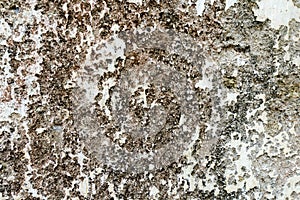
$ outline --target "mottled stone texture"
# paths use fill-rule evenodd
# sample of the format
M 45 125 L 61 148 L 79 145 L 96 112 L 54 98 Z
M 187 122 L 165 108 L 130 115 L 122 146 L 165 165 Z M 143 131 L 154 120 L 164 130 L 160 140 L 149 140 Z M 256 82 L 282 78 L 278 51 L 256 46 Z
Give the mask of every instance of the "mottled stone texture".
M 298 0 L 260 0 L 192 0 L 188 1 L 142 0 L 107 0 L 103 1 L 65 0 L 10 0 L 1 0 L 0 5 L 0 192 L 0 199 L 300 199 L 300 40 L 300 5 Z M 160 34 L 148 39 L 154 46 L 146 47 L 142 37 L 138 39 L 137 34 L 151 34 L 156 30 L 173 31 L 174 38 Z M 151 164 L 149 153 L 162 149 L 169 145 L 156 161 Z M 128 157 L 145 152 L 146 158 Z M 187 130 L 188 137 L 179 137 L 181 132 Z M 129 153 L 122 157 L 118 152 L 123 150 Z M 175 141 L 185 139 L 182 144 Z M 113 144 L 119 148 L 111 148 Z

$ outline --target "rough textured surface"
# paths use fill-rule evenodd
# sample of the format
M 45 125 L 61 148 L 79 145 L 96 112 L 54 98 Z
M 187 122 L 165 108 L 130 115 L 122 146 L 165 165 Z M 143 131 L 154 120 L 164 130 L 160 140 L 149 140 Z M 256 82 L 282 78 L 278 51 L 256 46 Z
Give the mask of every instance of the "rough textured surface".
M 66 1 L 62 0 L 46 1 L 4 1 L 0 3 L 0 199 L 300 199 L 300 40 L 300 1 L 281 0 L 274 4 L 269 0 L 239 0 L 157 1 L 153 0 L 103 1 Z M 146 47 L 143 40 L 139 40 L 139 34 L 152 44 Z M 156 30 L 169 33 L 164 35 L 155 35 Z

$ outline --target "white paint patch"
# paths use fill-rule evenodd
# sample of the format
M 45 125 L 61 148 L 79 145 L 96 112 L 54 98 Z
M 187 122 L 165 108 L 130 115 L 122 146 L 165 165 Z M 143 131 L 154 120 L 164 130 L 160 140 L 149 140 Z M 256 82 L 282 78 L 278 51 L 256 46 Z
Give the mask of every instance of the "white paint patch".
M 197 15 L 202 16 L 203 12 L 205 8 L 205 0 L 198 0 L 196 4 L 196 7 Z
M 4 19 L 0 19 L 0 35 L 2 35 L 3 39 L 0 40 L 0 45 L 6 45 L 6 40 L 12 33 L 11 28 L 7 22 L 6 23 Z
M 233 162 L 234 166 L 233 168 L 229 167 L 227 167 L 225 171 L 226 183 L 226 188 L 227 192 L 232 192 L 237 191 L 239 188 L 243 188 L 244 185 L 246 185 L 246 190 L 259 186 L 259 182 L 256 179 L 252 171 L 252 161 L 253 160 L 249 159 L 249 155 L 251 155 L 251 149 L 248 149 L 248 145 L 240 140 L 233 140 L 233 139 L 228 143 L 227 142 L 226 147 L 231 148 L 233 148 L 237 150 L 239 157 L 238 159 L 237 159 Z M 244 177 L 245 172 L 241 168 L 244 167 L 249 175 L 249 177 L 245 179 L 240 179 L 240 177 Z M 236 184 L 231 184 L 229 180 L 233 177 L 236 182 Z M 238 136 L 241 133 L 237 133 Z
M 134 3 L 138 5 L 142 5 L 142 0 L 128 0 L 129 3 Z
M 293 60 L 292 58 L 292 63 L 298 66 L 300 66 L 300 56 L 295 57 Z
M 236 2 L 237 4 L 237 0 L 226 0 L 226 2 L 225 11 L 235 4 Z
M 258 157 L 264 154 L 266 154 L 270 157 L 278 156 L 282 153 L 286 156 L 290 156 L 297 155 L 297 153 L 295 153 L 291 147 L 290 141 L 290 137 L 288 133 L 284 132 L 280 132 L 279 134 L 274 137 L 264 138 L 263 141 L 262 147 L 258 153 L 257 153 L 256 157 Z
M 89 182 L 87 177 L 81 182 L 80 182 L 79 186 L 79 190 L 81 194 L 85 197 L 87 197 L 89 189 Z
M 284 193 L 284 199 L 288 199 L 294 191 L 295 192 L 299 195 L 300 193 L 300 176 L 298 176 L 300 175 L 289 178 L 284 186 L 283 195 Z
M 118 24 L 113 24 L 111 28 L 112 31 L 118 31 L 120 27 Z
M 183 113 L 180 118 L 179 125 L 180 126 L 182 126 L 186 121 L 185 115 Z
M 295 6 L 292 1 L 293 0 L 275 0 L 277 1 L 271 0 L 263 0 L 259 2 L 258 3 L 259 9 L 255 9 L 254 12 L 257 17 L 258 22 L 259 21 L 265 21 L 267 18 L 271 20 L 271 26 L 276 29 L 277 29 L 282 25 L 288 26 L 289 21 L 294 18 L 295 20 L 299 21 L 300 19 L 300 9 Z
M 117 199 L 116 194 L 114 187 L 114 184 L 112 183 L 108 183 L 108 191 L 110 192 L 110 196 L 114 199 Z
M 237 98 L 240 93 L 236 92 L 228 92 L 227 94 L 226 101 L 231 102 L 232 101 L 237 102 Z
M 0 193 L 0 200 L 8 200 L 9 198 L 10 197 L 6 197 L 2 195 L 4 194 Z
M 208 88 L 206 89 L 212 90 L 213 86 L 213 81 L 212 83 L 213 78 L 213 74 L 211 70 L 215 70 L 216 68 L 214 64 L 208 60 L 207 59 L 207 63 L 203 66 L 202 76 L 202 80 L 199 80 L 195 85 L 196 88 L 200 88 L 199 87 L 203 89 Z
M 195 86 L 196 88 L 200 88 L 199 87 L 203 89 L 208 88 L 208 89 L 212 89 L 212 82 L 208 79 L 209 78 L 205 76 L 201 79 L 203 80 L 198 81 Z
M 149 170 L 153 170 L 155 166 L 151 164 L 149 166 Z
M 183 155 L 187 158 L 187 162 L 190 163 L 188 166 L 184 166 L 182 169 L 181 173 L 178 176 L 179 183 L 180 182 L 184 181 L 184 190 L 185 192 L 188 188 L 190 190 L 188 191 L 193 191 L 195 189 L 196 185 L 195 177 L 191 176 L 193 169 L 197 162 L 197 161 L 192 154 L 192 150 L 193 146 L 198 138 L 199 138 L 199 134 L 200 130 L 198 126 L 197 125 L 196 132 L 193 136 L 192 141 L 186 151 L 184 151 Z M 188 187 L 186 180 L 190 183 Z
M 99 93 L 98 86 L 96 81 L 88 81 L 81 79 L 78 80 L 78 85 L 86 91 L 85 96 L 85 98 L 83 98 L 87 101 L 83 103 L 93 103 L 94 99 L 97 95 Z
M 153 196 L 155 197 L 159 192 L 159 189 L 157 187 L 153 186 L 150 188 L 150 194 L 148 195 Z
M 65 13 L 68 9 L 67 3 L 64 3 L 62 7 L 63 11 L 65 11 Z
M 105 14 L 109 12 L 110 9 L 108 8 L 106 3 L 107 2 L 103 1 L 104 3 L 104 7 L 102 11 L 100 13 L 100 19 L 104 17 Z
M 266 107 L 265 105 L 266 99 L 265 94 L 259 94 L 255 96 L 255 99 L 262 99 L 263 101 L 261 105 L 256 109 L 250 110 L 252 111 L 248 110 L 246 116 L 247 120 L 248 120 L 253 116 L 255 115 L 257 111 L 264 111 Z M 259 116 L 263 122 L 267 122 L 267 114 L 265 113 L 261 116 Z M 260 128 L 259 130 L 261 130 Z
M 39 135 L 40 134 L 44 132 L 44 131 L 48 129 L 44 128 L 37 128 L 36 131 Z

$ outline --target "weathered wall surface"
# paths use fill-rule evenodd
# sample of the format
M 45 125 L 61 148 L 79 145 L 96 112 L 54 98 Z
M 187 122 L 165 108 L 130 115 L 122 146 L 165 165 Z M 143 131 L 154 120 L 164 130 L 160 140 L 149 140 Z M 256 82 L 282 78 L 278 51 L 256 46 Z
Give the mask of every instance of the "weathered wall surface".
M 300 8 L 299 0 L 217 0 L 163 1 L 159 0 L 97 1 L 71 1 L 1 0 L 0 8 L 0 199 L 300 199 Z

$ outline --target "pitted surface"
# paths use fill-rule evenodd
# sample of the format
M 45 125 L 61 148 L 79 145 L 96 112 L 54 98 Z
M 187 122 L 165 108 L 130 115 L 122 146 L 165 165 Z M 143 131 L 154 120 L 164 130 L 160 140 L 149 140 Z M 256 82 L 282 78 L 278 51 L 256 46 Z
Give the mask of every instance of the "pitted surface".
M 276 5 L 271 0 L 251 1 L 241 0 L 155 1 L 151 0 L 127 1 L 1 1 L 0 4 L 0 190 L 0 199 L 249 199 L 299 199 L 300 168 L 299 157 L 299 109 L 300 101 L 299 0 L 279 0 Z M 170 160 L 161 159 L 156 165 L 148 161 L 139 163 L 137 169 L 128 170 L 138 159 L 124 159 L 130 163 L 119 164 L 122 152 L 139 154 L 158 151 L 169 146 L 172 150 L 168 151 Z M 114 147 L 119 146 L 121 154 L 114 153 L 99 154 L 99 142 L 104 142 L 103 138 Z M 184 139 L 182 151 L 177 151 L 176 136 L 186 123 L 189 132 Z M 192 90 L 192 98 L 182 95 Z M 99 134 L 106 135 L 99 140 Z

